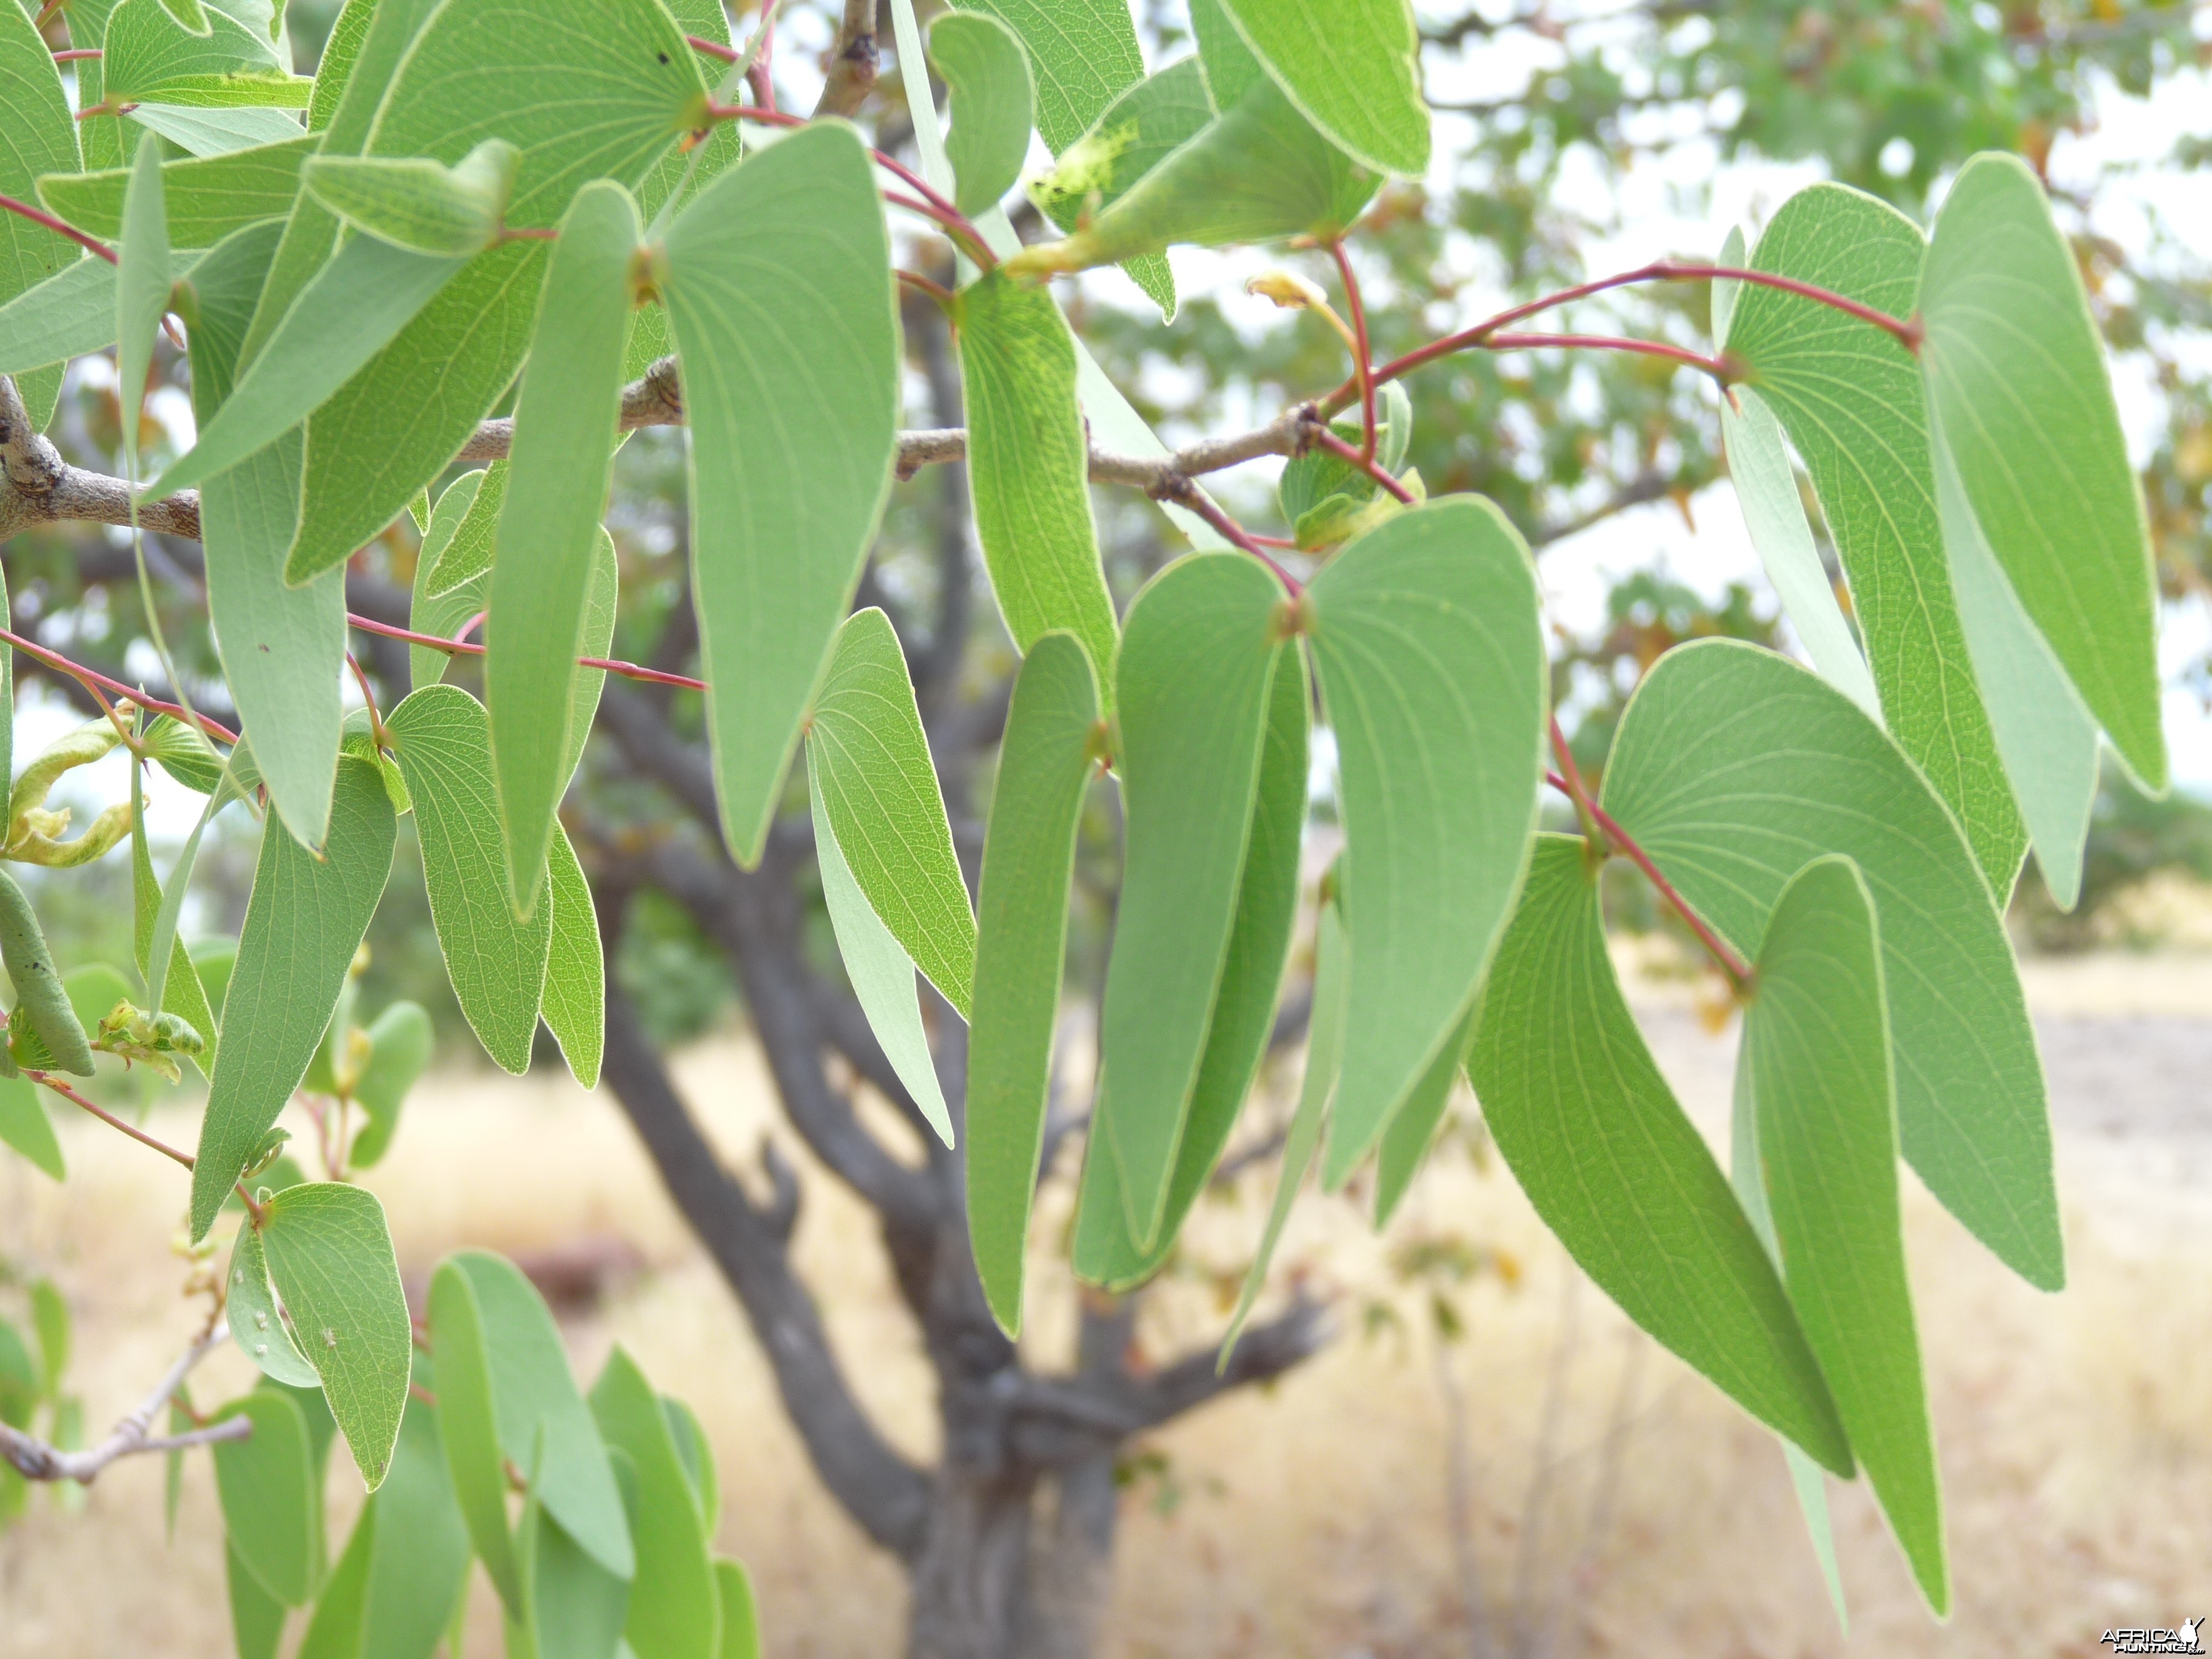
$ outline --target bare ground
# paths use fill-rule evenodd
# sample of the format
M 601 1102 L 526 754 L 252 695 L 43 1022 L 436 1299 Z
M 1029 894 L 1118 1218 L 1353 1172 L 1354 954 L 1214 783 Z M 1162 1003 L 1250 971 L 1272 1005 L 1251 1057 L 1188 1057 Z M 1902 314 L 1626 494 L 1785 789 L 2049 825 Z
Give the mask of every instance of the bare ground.
M 1942 1626 L 1922 1607 L 1863 1487 L 1832 1488 L 1852 1633 L 1838 1632 L 1772 1438 L 1623 1322 L 1545 1236 L 1501 1166 L 1448 1145 L 1379 1241 L 1352 1205 L 1309 1199 L 1294 1219 L 1279 1261 L 1340 1308 L 1337 1346 L 1270 1394 L 1231 1400 L 1159 1437 L 1132 1466 L 1109 1652 L 1121 1656 L 1360 1655 L 1641 1655 L 1769 1659 L 1844 1653 L 2001 1656 L 2091 1655 L 2108 1626 L 2175 1623 L 2212 1605 L 2212 957 L 2112 957 L 2029 966 L 2027 978 L 2052 1088 L 2072 1282 L 2051 1297 L 2013 1280 L 1906 1178 L 1908 1238 L 1943 1467 L 1958 1607 Z M 814 1486 L 743 1322 L 664 1200 L 616 1109 L 562 1084 L 465 1076 L 422 1089 L 392 1158 L 374 1175 L 410 1273 L 463 1243 L 520 1250 L 589 1234 L 629 1240 L 648 1267 L 568 1329 L 586 1376 L 617 1339 L 699 1409 L 718 1447 L 725 1499 L 720 1547 L 748 1559 L 759 1580 L 772 1653 L 860 1658 L 898 1650 L 902 1583 Z M 189 1469 L 177 1539 L 163 1542 L 157 1462 L 114 1468 L 74 1515 L 44 1503 L 0 1539 L 0 1658 L 228 1652 L 212 1481 L 204 1462 Z M 0 1167 L 0 1254 L 20 1273 L 52 1273 L 78 1312 L 76 1381 L 93 1425 L 112 1420 L 158 1373 L 191 1326 L 171 1245 L 184 1190 L 173 1167 L 90 1123 L 65 1126 L 74 1179 L 58 1189 L 11 1158 Z M 934 1439 L 927 1376 L 858 1206 L 811 1170 L 800 1255 L 862 1395 L 917 1457 Z M 1269 1194 L 1265 1172 L 1197 1216 L 1186 1259 L 1146 1314 L 1146 1351 L 1161 1357 L 1210 1339 Z M 1734 1037 L 1708 1036 L 1680 984 L 1644 980 L 1638 994 L 1656 1052 L 1702 1127 L 1721 1133 Z M 751 1049 L 726 1039 L 686 1055 L 680 1075 L 729 1157 L 749 1158 L 772 1118 Z M 1045 1357 L 1066 1343 L 1073 1298 L 1064 1274 L 1045 1267 L 1031 1340 Z M 246 1384 L 245 1367 L 231 1354 L 205 1374 L 204 1401 Z M 496 1622 L 481 1588 L 470 1650 L 497 1651 Z M 1062 1198 L 1039 1218 L 1040 1263 L 1066 1221 Z M 332 1498 L 342 1516 L 358 1501 L 342 1453 Z M 1433 1297 L 1451 1298 L 1456 1340 L 1440 1340 Z M 188 1142 L 191 1115 L 177 1111 L 152 1127 Z

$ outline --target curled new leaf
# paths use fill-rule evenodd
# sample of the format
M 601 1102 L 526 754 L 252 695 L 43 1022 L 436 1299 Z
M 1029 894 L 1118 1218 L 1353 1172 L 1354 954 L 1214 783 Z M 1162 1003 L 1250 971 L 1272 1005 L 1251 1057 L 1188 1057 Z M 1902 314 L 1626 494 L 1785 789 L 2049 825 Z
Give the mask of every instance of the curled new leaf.
M 307 191 L 333 213 L 384 240 L 419 252 L 452 257 L 477 252 L 496 240 L 513 190 L 520 151 L 501 138 L 483 141 L 451 167 L 428 159 L 337 155 L 310 157 L 300 175 Z

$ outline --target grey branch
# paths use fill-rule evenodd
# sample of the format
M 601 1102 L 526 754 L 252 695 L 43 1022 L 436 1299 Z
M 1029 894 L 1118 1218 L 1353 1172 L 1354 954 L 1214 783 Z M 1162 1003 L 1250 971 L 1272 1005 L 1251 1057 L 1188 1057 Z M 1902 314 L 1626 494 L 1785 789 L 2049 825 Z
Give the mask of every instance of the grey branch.
M 0 541 L 32 524 L 70 520 L 125 526 L 131 524 L 131 489 L 124 479 L 70 465 L 30 422 L 11 379 L 0 375 L 0 471 L 5 471 L 6 489 L 0 495 Z M 1308 426 L 1316 419 L 1311 405 L 1298 405 L 1263 426 L 1229 438 L 1204 440 L 1170 455 L 1151 459 L 1091 448 L 1088 471 L 1092 482 L 1136 488 L 1158 499 L 1179 499 L 1188 493 L 1191 479 L 1265 456 L 1297 454 Z M 662 358 L 623 391 L 619 423 L 623 431 L 684 423 L 676 359 Z M 968 446 L 964 428 L 908 430 L 899 434 L 896 466 L 902 479 L 927 466 L 965 459 Z M 198 492 L 187 490 L 138 504 L 138 523 L 148 530 L 195 541 L 201 538 Z M 485 463 L 507 458 L 513 444 L 513 419 L 484 420 L 455 457 L 463 463 Z
M 75 1480 L 88 1486 L 108 1464 L 125 1455 L 173 1450 L 248 1437 L 252 1431 L 251 1419 L 240 1417 L 175 1436 L 151 1437 L 151 1424 L 198 1364 L 228 1336 L 228 1324 L 218 1319 L 179 1358 L 156 1387 L 101 1443 L 88 1449 L 69 1452 L 4 1424 L 0 1424 L 0 1453 L 26 1479 L 45 1481 Z

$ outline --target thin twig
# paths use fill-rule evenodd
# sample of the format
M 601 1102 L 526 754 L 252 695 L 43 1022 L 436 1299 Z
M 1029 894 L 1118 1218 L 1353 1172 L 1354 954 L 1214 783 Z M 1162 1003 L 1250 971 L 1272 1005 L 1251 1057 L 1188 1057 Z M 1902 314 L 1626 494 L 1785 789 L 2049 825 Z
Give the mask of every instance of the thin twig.
M 1626 337 L 1558 333 L 1499 334 L 1476 343 L 1476 349 L 1495 351 L 1551 349 L 1604 349 L 1657 356 L 1698 369 L 1723 384 L 1739 377 L 1728 360 L 1667 343 Z
M 1739 995 L 1747 988 L 1753 974 L 1749 967 L 1701 918 L 1636 841 L 1595 801 L 1586 801 L 1589 814 L 1615 848 L 1633 862 L 1698 939 Z M 1547 781 L 1571 799 L 1574 792 L 1558 773 L 1547 772 Z
M 1596 821 L 1584 779 L 1554 712 L 1549 719 L 1549 737 L 1557 764 L 1586 838 L 1601 856 L 1610 853 L 1609 841 Z
M 154 1389 L 100 1443 L 85 1450 L 64 1451 L 19 1430 L 0 1423 L 0 1454 L 27 1479 L 43 1481 L 73 1480 L 88 1486 L 108 1464 L 125 1455 L 173 1450 L 246 1438 L 252 1433 L 252 1419 L 243 1415 L 183 1434 L 155 1437 L 149 1435 L 154 1419 L 178 1392 L 192 1370 L 228 1335 L 228 1325 L 218 1316 L 173 1364 Z
M 79 680 L 97 696 L 100 687 L 128 698 L 149 712 L 165 714 L 188 724 L 196 723 L 205 734 L 227 744 L 236 744 L 237 734 L 208 717 L 195 714 L 179 705 L 161 701 L 75 662 L 40 643 L 1 627 L 0 640 L 27 653 L 48 666 Z
M 47 1071 L 24 1067 L 23 1075 L 64 1097 L 94 1116 L 131 1138 L 173 1160 L 188 1170 L 195 1168 L 196 1158 L 143 1132 L 101 1107 Z

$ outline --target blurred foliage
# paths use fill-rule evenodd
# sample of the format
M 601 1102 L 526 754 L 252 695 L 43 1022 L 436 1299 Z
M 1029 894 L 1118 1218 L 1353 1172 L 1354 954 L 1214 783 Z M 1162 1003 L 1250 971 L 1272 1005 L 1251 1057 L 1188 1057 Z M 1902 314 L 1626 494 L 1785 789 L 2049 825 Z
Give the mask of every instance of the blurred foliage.
M 2123 931 L 2116 941 L 2106 920 L 2117 900 L 2156 875 L 2178 873 L 2212 885 L 2212 807 L 2181 793 L 2158 800 L 2144 795 L 2108 758 L 2095 803 L 2085 857 L 2080 902 L 2071 914 L 2059 910 L 2037 873 L 2024 874 L 2013 906 L 2013 921 L 2035 947 L 2051 951 L 2077 951 L 2104 943 L 2154 945 L 2160 942 L 2158 930 Z

